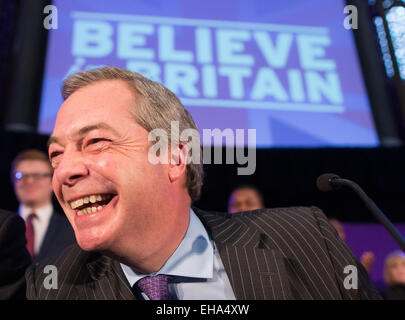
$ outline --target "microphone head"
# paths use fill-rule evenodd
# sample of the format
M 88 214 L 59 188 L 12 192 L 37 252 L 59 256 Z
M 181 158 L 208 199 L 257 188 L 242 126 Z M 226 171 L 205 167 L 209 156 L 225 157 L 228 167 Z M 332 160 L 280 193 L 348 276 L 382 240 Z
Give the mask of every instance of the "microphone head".
M 337 175 L 332 173 L 327 173 L 320 175 L 317 179 L 316 184 L 319 190 L 325 192 L 326 192 L 330 191 L 334 189 L 332 182 L 333 179 L 337 179 L 341 178 Z

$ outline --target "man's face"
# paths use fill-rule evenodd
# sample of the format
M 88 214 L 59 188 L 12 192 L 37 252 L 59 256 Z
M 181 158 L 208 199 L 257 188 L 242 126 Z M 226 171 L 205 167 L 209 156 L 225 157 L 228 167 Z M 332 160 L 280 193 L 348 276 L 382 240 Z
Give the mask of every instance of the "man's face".
M 236 212 L 254 210 L 263 208 L 263 204 L 260 198 L 257 193 L 253 189 L 247 188 L 242 188 L 244 189 L 239 189 L 233 192 L 230 198 L 228 211 L 231 213 L 235 213 Z
M 389 264 L 388 268 L 391 275 L 391 278 L 394 284 L 401 284 L 405 285 L 405 258 L 403 257 L 399 257 L 397 258 L 393 258 Z
M 16 166 L 13 173 L 21 173 L 21 180 L 14 179 L 14 187 L 15 193 L 20 203 L 32 208 L 37 208 L 49 204 L 51 201 L 52 194 L 51 171 L 49 166 L 46 162 L 39 160 L 21 160 Z
M 345 232 L 343 226 L 338 220 L 334 219 L 329 219 L 329 221 L 331 224 L 336 230 L 340 238 L 344 241 L 345 241 L 346 237 Z
M 143 241 L 153 242 L 160 230 L 171 227 L 173 223 L 168 215 L 163 215 L 162 205 L 170 196 L 170 188 L 166 165 L 153 165 L 148 160 L 149 141 L 147 131 L 136 123 L 130 111 L 136 104 L 136 96 L 126 83 L 118 80 L 107 80 L 94 83 L 79 89 L 66 100 L 59 110 L 53 134 L 50 140 L 49 153 L 54 171 L 52 183 L 55 194 L 74 230 L 79 245 L 85 250 L 113 250 L 118 246 L 122 248 L 129 239 L 141 247 Z

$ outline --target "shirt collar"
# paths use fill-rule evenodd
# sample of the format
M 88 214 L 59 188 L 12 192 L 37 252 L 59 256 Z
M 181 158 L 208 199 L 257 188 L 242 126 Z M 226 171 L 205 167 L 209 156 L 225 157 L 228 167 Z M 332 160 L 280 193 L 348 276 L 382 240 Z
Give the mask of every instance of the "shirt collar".
M 53 211 L 53 207 L 51 203 L 35 210 L 26 206 L 22 204 L 19 207 L 19 213 L 21 217 L 25 220 L 26 220 L 29 215 L 34 212 L 37 216 L 37 219 L 42 220 L 49 220 L 50 216 L 51 216 Z
M 139 273 L 134 270 L 127 265 L 121 264 L 123 270 L 131 286 L 145 276 L 152 276 L 162 274 L 177 276 L 197 278 L 212 278 L 213 274 L 213 270 L 214 248 L 206 230 L 202 223 L 191 208 L 190 210 L 190 219 L 187 231 L 181 243 L 175 251 L 160 270 L 154 273 L 148 275 Z

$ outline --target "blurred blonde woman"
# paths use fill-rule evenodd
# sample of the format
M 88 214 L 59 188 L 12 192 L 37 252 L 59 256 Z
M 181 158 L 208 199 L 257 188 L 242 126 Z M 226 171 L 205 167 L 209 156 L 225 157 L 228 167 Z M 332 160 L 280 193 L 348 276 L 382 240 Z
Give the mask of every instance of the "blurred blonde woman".
M 385 260 L 384 269 L 384 279 L 387 287 L 382 293 L 383 297 L 388 300 L 405 300 L 405 253 L 401 251 L 395 251 L 390 253 Z

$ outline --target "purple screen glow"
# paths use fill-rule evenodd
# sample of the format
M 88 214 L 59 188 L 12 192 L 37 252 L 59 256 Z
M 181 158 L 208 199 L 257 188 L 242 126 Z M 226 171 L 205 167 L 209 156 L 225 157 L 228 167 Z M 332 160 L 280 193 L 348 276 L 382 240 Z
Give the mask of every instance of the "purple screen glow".
M 149 78 L 161 82 L 178 95 L 195 120 L 199 129 L 255 129 L 257 147 L 288 147 L 377 146 L 378 141 L 360 68 L 352 32 L 344 28 L 344 0 L 291 0 L 287 2 L 260 0 L 185 1 L 142 0 L 92 1 L 74 0 L 68 1 L 54 0 L 58 15 L 58 28 L 50 30 L 38 129 L 40 133 L 52 133 L 57 111 L 62 102 L 60 90 L 63 79 L 74 72 L 107 65 L 121 67 L 142 73 Z M 247 139 L 236 141 L 236 145 L 247 145 Z

